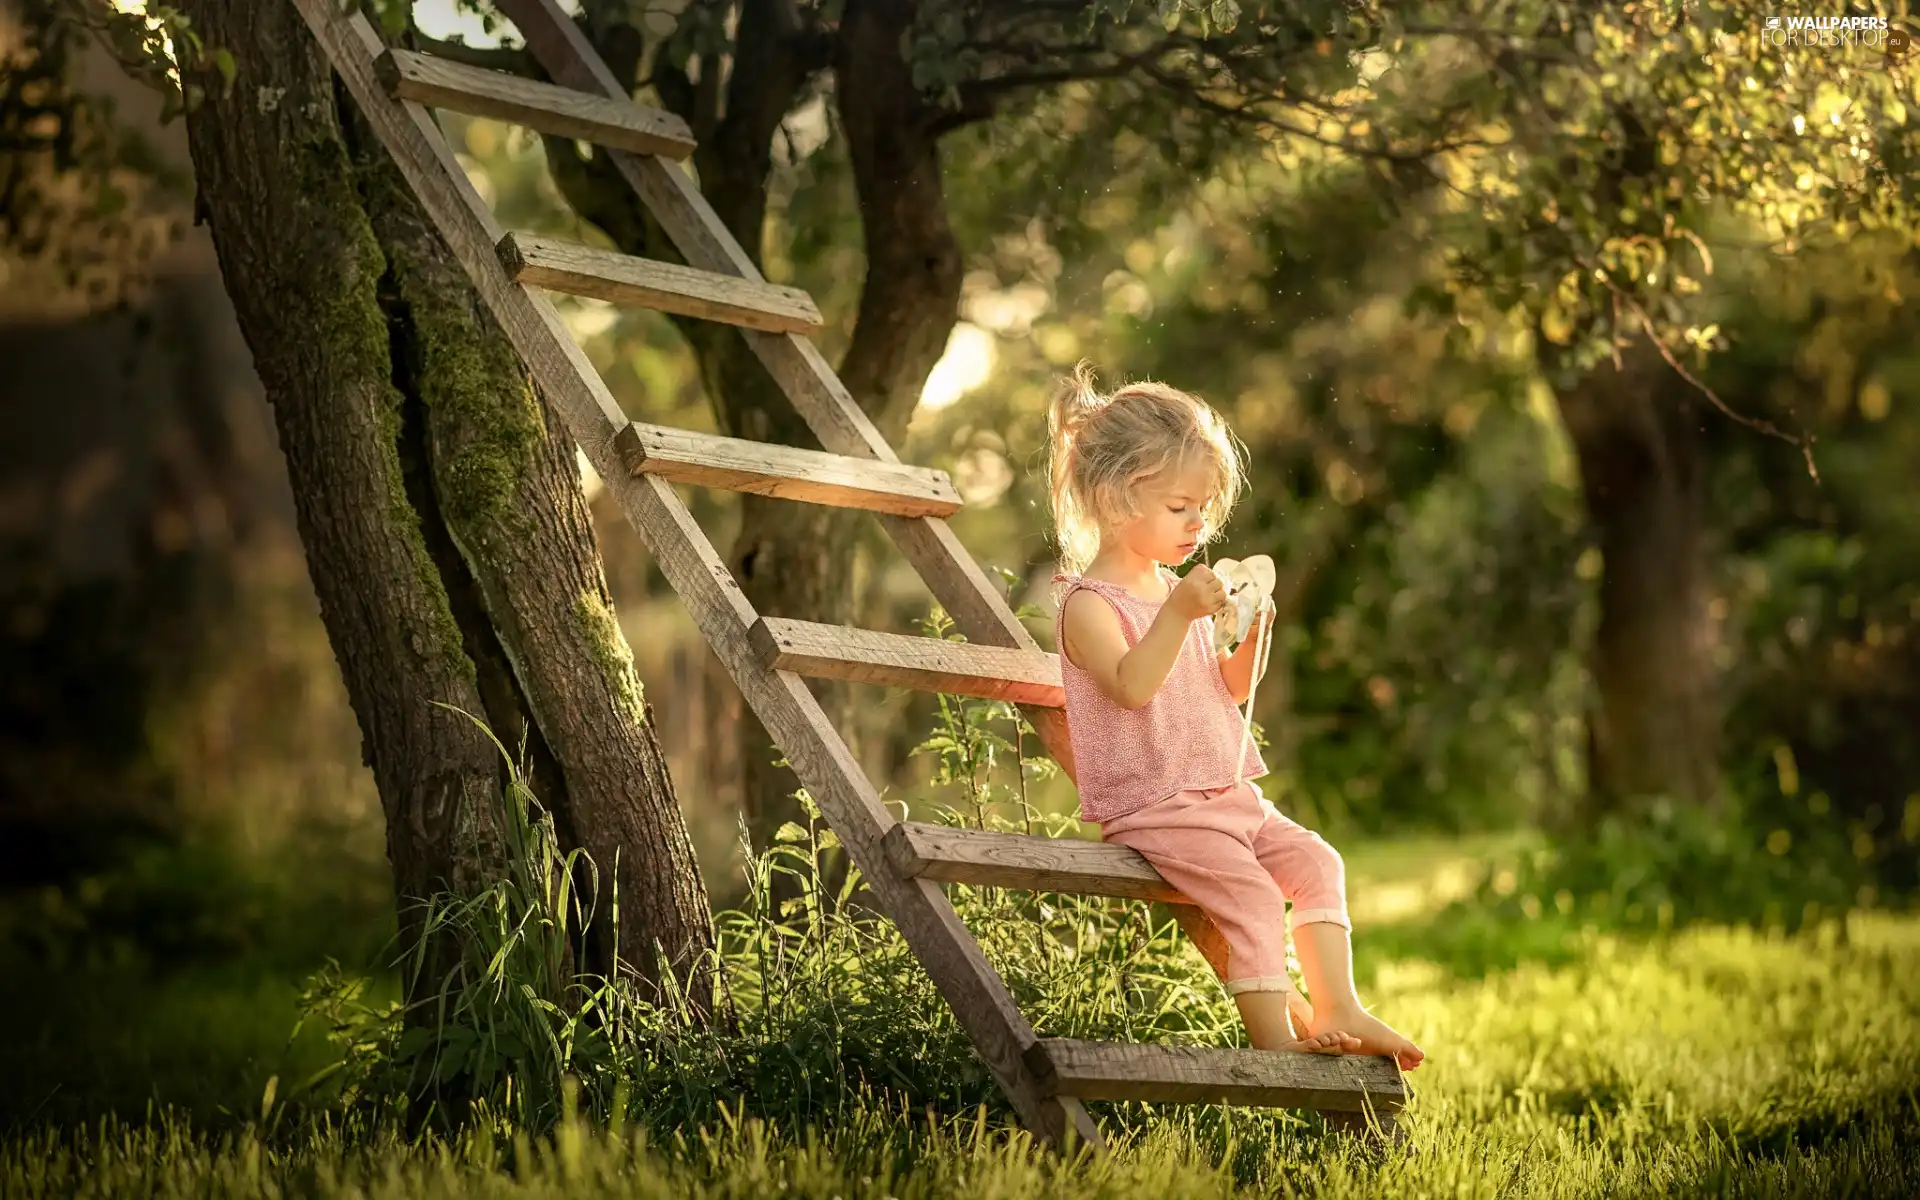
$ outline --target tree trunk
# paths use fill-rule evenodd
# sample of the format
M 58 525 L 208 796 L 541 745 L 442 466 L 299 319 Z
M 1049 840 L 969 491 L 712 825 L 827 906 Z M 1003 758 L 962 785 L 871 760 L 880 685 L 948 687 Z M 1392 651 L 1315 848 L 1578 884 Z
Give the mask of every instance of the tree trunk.
M 958 316 L 964 262 L 947 213 L 937 141 L 947 115 L 925 103 L 900 48 L 919 6 L 910 0 L 848 0 L 835 68 L 836 93 L 859 199 L 866 256 L 866 272 L 856 328 L 840 370 L 842 381 L 891 443 L 902 439 L 929 374 L 944 352 Z
M 1578 385 L 1557 390 L 1559 409 L 1578 458 L 1586 505 L 1603 559 L 1600 622 L 1590 660 L 1598 703 L 1589 716 L 1589 786 L 1586 810 L 1571 815 L 1583 827 L 1642 798 L 1661 795 L 1694 803 L 1712 803 L 1717 792 L 1720 713 L 1703 539 L 1704 479 L 1697 398 L 1659 359 L 1643 354 L 1622 373 L 1605 364 Z
M 375 142 L 336 101 L 330 68 L 285 0 L 194 0 L 186 6 L 201 37 L 234 52 L 238 82 L 188 119 L 197 175 L 229 289 L 281 430 L 313 578 L 386 810 L 391 856 L 403 905 L 445 888 L 464 891 L 494 876 L 504 762 L 482 729 L 444 705 L 486 718 L 506 745 L 525 745 L 532 781 L 566 843 L 586 848 L 601 872 L 595 967 L 610 971 L 612 954 L 651 978 L 657 950 L 687 971 L 713 946 L 712 925 L 688 838 L 609 598 L 568 440 Z M 616 874 L 622 902 L 617 946 L 607 920 Z M 697 973 L 695 1000 L 707 1001 L 710 964 Z
M 703 195 L 752 260 L 760 263 L 774 135 L 813 74 L 832 65 L 833 41 L 795 25 L 790 8 L 767 0 L 748 0 L 741 12 L 731 71 L 722 84 L 716 63 L 702 63 L 697 85 L 658 55 L 652 76 L 665 104 L 687 119 L 699 139 L 694 161 Z M 849 585 L 863 514 L 748 495 L 742 497 L 742 523 L 726 559 L 748 600 L 759 613 L 837 624 L 851 623 L 854 609 Z M 719 430 L 728 436 L 812 448 L 820 446 L 807 424 L 731 327 L 710 322 L 675 318 L 696 357 Z M 951 264 L 952 284 L 932 357 L 920 353 L 923 329 L 903 355 L 895 340 L 913 329 L 913 309 L 867 323 L 874 276 L 870 274 L 861 323 L 843 375 L 854 398 L 874 414 L 902 390 L 902 375 L 920 364 L 913 394 L 943 347 L 958 298 L 959 254 L 950 244 L 936 259 Z M 680 257 L 603 156 L 583 161 L 568 145 L 548 140 L 547 149 L 562 191 L 578 214 L 600 227 L 624 252 L 676 261 Z M 764 849 L 782 824 L 801 816 L 792 796 L 800 784 L 749 709 L 737 727 L 743 810 L 754 845 Z M 625 8 L 597 0 L 589 6 L 588 34 L 614 69 L 629 79 L 639 63 L 639 37 Z M 858 750 L 858 731 L 849 686 L 814 680 L 811 684 L 833 726 Z M 905 73 L 895 44 L 877 67 Z M 911 404 L 896 419 L 890 437 L 902 432 Z M 904 121 L 916 119 L 917 107 L 894 115 Z M 869 229 L 869 244 L 885 237 Z M 938 169 L 928 150 L 923 163 Z
M 900 0 L 853 0 L 843 17 L 833 65 L 836 99 L 848 143 L 859 200 L 867 262 L 856 326 L 837 374 L 850 394 L 892 443 L 902 439 L 925 380 L 944 350 L 956 318 L 964 264 L 946 214 L 933 113 L 914 88 L 900 46 L 915 7 Z M 841 624 L 858 623 L 851 583 L 860 515 L 748 497 L 731 559 L 746 595 L 760 612 Z M 735 338 L 727 338 L 721 368 L 710 375 L 723 425 L 794 444 L 815 444 L 809 430 Z M 768 735 L 754 721 L 741 727 L 745 803 L 754 837 L 762 840 L 798 814 L 791 795 L 798 782 L 788 769 L 771 765 Z M 757 201 L 737 204 L 735 235 L 758 256 L 772 129 L 763 123 L 739 134 L 755 139 L 748 154 L 733 153 L 732 192 L 753 191 Z M 830 717 L 861 758 L 858 711 L 846 685 L 815 684 Z M 761 112 L 784 114 L 784 104 Z
M 295 496 L 301 534 L 325 623 L 364 736 L 363 752 L 381 793 L 404 931 L 411 929 L 418 902 L 446 887 L 468 888 L 486 877 L 498 848 L 493 814 L 499 803 L 502 764 L 480 728 L 438 703 L 478 715 L 482 710 L 475 674 L 414 510 L 401 457 L 406 400 L 395 387 L 378 294 L 386 263 L 365 216 L 341 138 L 331 71 L 289 5 L 197 0 L 185 6 L 202 36 L 233 51 L 240 73 L 230 95 L 211 99 L 188 118 L 188 131 L 201 197 L 240 323 L 275 414 Z
M 946 214 L 933 113 L 922 101 L 899 49 L 915 8 L 904 0 L 851 0 L 843 18 L 833 66 L 836 96 L 858 191 L 867 262 L 857 322 L 838 374 L 849 393 L 892 443 L 902 439 L 925 380 L 943 352 L 956 319 L 964 264 Z M 856 623 L 851 583 L 859 515 L 748 496 L 731 560 L 745 594 L 759 612 L 839 624 Z M 719 347 L 707 344 L 717 409 L 727 432 L 803 445 L 816 444 L 788 400 L 778 394 L 735 336 Z M 768 736 L 755 721 L 741 726 L 745 808 L 757 845 L 799 814 L 790 796 L 798 783 L 788 768 L 773 766 Z M 702 171 L 729 180 L 731 193 L 752 193 L 752 202 L 734 202 L 734 234 L 759 257 L 772 128 L 763 122 L 738 134 L 759 139 L 732 154 L 727 173 Z M 861 758 L 857 712 L 846 685 L 816 684 L 830 717 Z M 776 108 L 761 105 L 762 113 L 784 115 L 785 100 Z
M 351 126 L 372 225 L 387 254 L 394 291 L 389 306 L 396 372 L 404 393 L 421 401 L 433 490 L 425 519 L 442 521 L 459 560 L 442 562 L 442 576 L 474 594 L 476 613 L 461 622 L 477 662 L 498 661 L 500 686 L 486 697 L 498 729 L 526 737 L 534 752 L 536 790 L 572 844 L 584 847 L 606 881 L 618 884 L 619 912 L 612 911 L 613 891 L 601 888 L 601 967 L 615 954 L 645 977 L 655 978 L 657 953 L 703 1009 L 711 1002 L 709 979 L 695 963 L 715 942 L 695 855 L 628 646 L 615 615 L 578 473 L 575 447 L 557 413 L 545 404 L 371 131 L 356 118 Z

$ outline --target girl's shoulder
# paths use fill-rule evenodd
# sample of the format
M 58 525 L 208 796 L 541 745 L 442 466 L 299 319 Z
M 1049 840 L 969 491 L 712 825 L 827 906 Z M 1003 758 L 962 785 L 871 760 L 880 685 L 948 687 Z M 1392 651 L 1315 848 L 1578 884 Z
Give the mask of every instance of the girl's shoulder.
M 1084 589 L 1108 596 L 1143 603 L 1154 603 L 1132 593 L 1124 585 L 1083 575 L 1060 573 L 1053 577 L 1057 602 L 1063 602 L 1075 592 Z
M 1125 584 L 1117 584 L 1111 580 L 1098 580 L 1084 574 L 1055 574 L 1054 581 L 1055 596 L 1063 598 L 1076 588 L 1090 588 L 1108 595 L 1119 595 L 1143 605 L 1164 605 L 1181 583 L 1181 577 L 1161 565 L 1156 572 L 1167 589 L 1164 596 L 1148 597 L 1130 591 Z
M 1052 577 L 1052 597 L 1055 610 L 1064 617 L 1068 604 L 1075 595 L 1086 592 L 1098 595 L 1112 596 L 1115 590 L 1103 581 L 1089 579 L 1083 576 L 1061 572 Z

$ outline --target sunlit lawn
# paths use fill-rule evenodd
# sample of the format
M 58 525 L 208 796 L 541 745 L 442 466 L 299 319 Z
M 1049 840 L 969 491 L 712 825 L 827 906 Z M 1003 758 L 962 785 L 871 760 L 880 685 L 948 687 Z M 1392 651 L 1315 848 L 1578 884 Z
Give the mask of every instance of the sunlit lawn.
M 1107 1161 L 1069 1163 L 1031 1154 L 1020 1135 L 960 1119 L 930 1128 L 925 1115 L 875 1112 L 822 1138 L 715 1119 L 710 1129 L 669 1136 L 563 1130 L 555 1139 L 369 1144 L 344 1133 L 280 1127 L 264 1140 L 248 1117 L 209 1115 L 202 1092 L 196 1121 L 14 1135 L 0 1161 L 0 1193 L 15 1197 L 77 1194 L 411 1196 L 463 1195 L 936 1196 L 1198 1196 L 1234 1193 L 1357 1196 L 1914 1195 L 1920 1164 L 1920 918 L 1860 912 L 1793 938 L 1739 929 L 1700 929 L 1657 940 L 1575 931 L 1559 965 L 1524 964 L 1473 978 L 1450 964 L 1405 953 L 1414 937 L 1384 937 L 1397 956 L 1368 963 L 1369 999 L 1429 1049 L 1408 1122 L 1412 1144 L 1383 1156 L 1305 1120 L 1277 1123 L 1249 1113 L 1232 1119 L 1226 1148 L 1184 1109 L 1165 1109 L 1124 1137 Z M 161 1045 L 174 1039 L 217 1071 L 235 1071 L 249 1055 L 213 1051 L 225 1030 L 254 1048 L 245 1078 L 224 1081 L 236 1097 L 273 1071 L 279 1048 L 265 1032 L 291 1013 L 291 993 L 177 979 L 142 1004 L 106 1004 L 99 1016 L 154 1025 L 122 1034 L 74 1072 L 83 1078 L 121 1066 L 188 1078 Z M 1378 845 L 1348 853 L 1364 955 L 1368 923 L 1393 917 L 1419 929 L 1472 879 L 1463 865 L 1512 848 L 1512 842 Z

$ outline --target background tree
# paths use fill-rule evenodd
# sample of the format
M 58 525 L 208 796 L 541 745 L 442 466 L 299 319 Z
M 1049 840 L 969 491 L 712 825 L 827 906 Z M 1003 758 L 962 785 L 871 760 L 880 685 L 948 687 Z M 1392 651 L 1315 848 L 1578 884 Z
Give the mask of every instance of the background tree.
M 1628 5 L 1615 14 L 1547 4 L 1520 26 L 1479 25 L 1451 39 L 1463 70 L 1482 74 L 1509 139 L 1499 155 L 1462 161 L 1451 181 L 1463 197 L 1448 233 L 1453 308 L 1470 325 L 1488 320 L 1531 338 L 1579 458 L 1583 496 L 1605 566 L 1591 669 L 1598 696 L 1589 723 L 1588 821 L 1639 796 L 1663 794 L 1706 803 L 1717 798 L 1721 712 L 1704 535 L 1706 470 L 1699 438 L 1710 423 L 1724 419 L 1811 449 L 1810 433 L 1790 419 L 1777 425 L 1737 414 L 1694 376 L 1707 354 L 1727 343 L 1698 297 L 1715 260 L 1708 241 L 1756 241 L 1791 254 L 1825 230 L 1842 240 L 1860 230 L 1913 228 L 1908 164 L 1917 131 L 1906 109 L 1915 79 L 1909 59 L 1871 44 L 1782 47 L 1770 43 L 1765 6 L 1732 2 L 1684 6 Z M 1903 12 L 1881 6 L 1898 30 Z
M 1782 233 L 1822 218 L 1904 220 L 1881 168 L 1903 129 L 1906 70 L 1897 62 L 1769 50 L 1761 6 L 1731 0 L 1675 11 L 1634 4 L 1613 15 L 1559 3 L 1529 7 L 1404 5 L 1085 7 L 892 3 L 837 6 L 694 4 L 649 29 L 622 3 L 586 3 L 584 23 L 617 70 L 695 127 L 701 185 L 746 247 L 762 246 L 787 123 L 810 111 L 826 116 L 846 169 L 807 211 L 829 231 L 847 227 L 830 205 L 857 203 L 865 273 L 840 373 L 887 434 L 897 437 L 953 326 L 969 226 L 939 165 L 960 131 L 990 127 L 1021 205 L 996 192 L 1000 213 L 1055 217 L 1088 205 L 1131 167 L 1156 198 L 1171 199 L 1224 155 L 1270 151 L 1298 162 L 1304 147 L 1362 167 L 1363 194 L 1393 210 L 1439 188 L 1451 199 L 1415 220 L 1416 237 L 1446 231 L 1448 315 L 1530 339 L 1544 357 L 1576 449 L 1604 563 L 1589 760 L 1596 797 L 1667 791 L 1703 799 L 1713 794 L 1719 706 L 1709 683 L 1698 571 L 1656 567 L 1700 560 L 1689 436 L 1705 394 L 1649 408 L 1654 374 L 1680 366 L 1675 349 L 1714 342 L 1685 305 L 1706 265 L 1690 257 L 1715 218 L 1736 214 Z M 748 500 L 733 559 L 757 605 L 774 612 L 846 621 L 854 544 L 832 513 Z M 806 443 L 808 435 L 728 331 L 684 323 L 723 433 Z M 547 147 L 571 204 L 625 250 L 671 258 L 618 183 L 567 146 Z M 757 729 L 743 755 L 756 834 L 788 817 L 786 773 L 760 769 L 768 755 Z M 1589 375 L 1642 333 L 1651 338 L 1632 382 Z M 1757 137 L 1758 128 L 1784 132 L 1798 114 L 1810 135 Z M 511 52 L 478 56 L 496 65 L 523 66 Z M 1140 166 L 1147 146 L 1175 169 Z M 806 552 L 772 569 L 783 546 Z
M 1111 82 L 1115 116 L 1069 139 L 1083 167 L 1105 153 L 1102 134 L 1121 128 L 1120 118 L 1151 115 L 1155 130 L 1193 130 L 1194 149 L 1180 160 L 1198 164 L 1210 144 L 1263 132 L 1286 114 L 1351 84 L 1359 68 L 1344 51 L 1368 30 L 1347 28 L 1339 5 L 1250 7 L 1230 26 L 1219 9 L 1178 19 L 1128 6 L 958 5 L 859 0 L 842 5 L 691 3 L 656 29 L 629 4 L 588 0 L 583 25 L 616 74 L 689 122 L 700 145 L 693 158 L 703 193 L 756 262 L 763 261 L 769 203 L 793 143 L 788 123 L 826 117 L 852 187 L 831 194 L 857 204 L 863 271 L 851 329 L 838 351 L 840 377 L 887 437 L 898 441 L 954 326 L 963 273 L 962 241 L 951 218 L 941 146 L 956 132 L 982 122 L 1023 122 L 1060 85 L 1080 80 Z M 746 498 L 729 562 L 761 612 L 859 624 L 851 589 L 856 545 L 846 513 Z M 734 436 L 811 446 L 811 434 L 731 330 L 687 320 L 680 325 L 700 365 L 719 431 Z M 549 139 L 547 155 L 571 206 L 623 250 L 655 259 L 677 257 L 604 162 Z M 772 765 L 766 736 L 749 717 L 743 723 L 744 793 L 752 833 L 761 841 L 792 815 L 792 774 Z M 438 48 L 491 66 L 528 69 L 518 52 L 468 52 Z M 830 711 L 849 729 L 844 689 L 828 689 Z M 1100 175 L 1074 173 L 1075 185 L 1093 190 Z

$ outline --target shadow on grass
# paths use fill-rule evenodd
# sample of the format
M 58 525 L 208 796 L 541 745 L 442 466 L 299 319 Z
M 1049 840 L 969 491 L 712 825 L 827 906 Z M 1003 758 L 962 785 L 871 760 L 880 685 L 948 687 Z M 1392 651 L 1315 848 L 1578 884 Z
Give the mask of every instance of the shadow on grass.
M 288 1042 L 298 1018 L 298 989 L 251 964 L 177 971 L 159 977 L 142 967 L 101 967 L 57 972 L 0 964 L 9 984 L 0 994 L 0 1027 L 10 1031 L 0 1044 L 0 1131 L 42 1124 L 83 1124 L 108 1114 L 139 1123 L 152 1107 L 176 1107 L 204 1125 L 257 1115 L 269 1078 L 284 1095 L 298 1079 L 324 1065 L 329 1049 L 317 1034 Z
M 1839 1143 L 1863 1126 L 1883 1121 L 1903 1136 L 1920 1136 L 1920 1080 L 1891 1084 L 1825 1107 L 1774 1108 L 1765 1101 L 1750 1111 L 1683 1121 L 1664 1118 L 1629 1078 L 1615 1076 L 1589 1081 L 1585 1086 L 1548 1090 L 1538 1095 L 1542 1110 L 1559 1117 L 1612 1120 L 1636 1108 L 1647 1110 L 1655 1136 L 1691 1138 L 1710 1135 L 1753 1154 L 1771 1157 Z
M 1709 1123 L 1714 1132 L 1759 1156 L 1780 1157 L 1798 1150 L 1827 1147 L 1843 1142 L 1864 1125 L 1874 1121 L 1887 1122 L 1898 1136 L 1898 1140 L 1920 1155 L 1920 1080 L 1909 1082 L 1906 1086 L 1881 1089 L 1860 1102 L 1839 1109 L 1807 1111 L 1769 1121 L 1764 1115 L 1735 1121 L 1717 1119 Z
M 254 858 L 212 840 L 139 846 L 64 883 L 0 894 L 0 1129 L 90 1121 L 108 1113 L 139 1122 L 153 1105 L 176 1106 L 204 1123 L 258 1114 L 264 1087 L 275 1075 L 283 1097 L 297 1074 L 319 1067 L 326 1049 L 318 1035 L 288 1044 L 298 1018 L 298 982 L 332 958 L 361 967 L 376 961 L 392 930 L 392 900 L 384 870 L 339 860 L 323 826 L 292 842 L 297 850 Z

